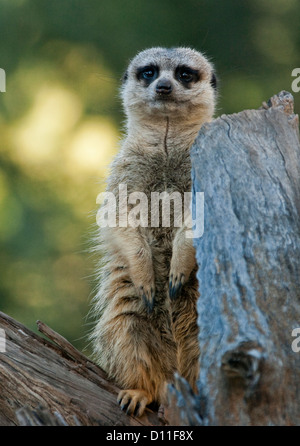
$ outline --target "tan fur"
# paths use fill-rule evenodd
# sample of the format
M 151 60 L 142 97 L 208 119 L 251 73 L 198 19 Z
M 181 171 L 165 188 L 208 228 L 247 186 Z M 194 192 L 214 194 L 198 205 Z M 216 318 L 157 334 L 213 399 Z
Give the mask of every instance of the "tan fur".
M 171 227 L 127 227 L 101 228 L 98 241 L 103 254 L 99 275 L 99 288 L 94 301 L 94 310 L 97 320 L 92 336 L 95 355 L 99 364 L 123 390 L 119 395 L 118 399 L 122 409 L 140 416 L 151 401 L 163 403 L 167 382 L 172 382 L 175 370 L 187 379 L 194 390 L 198 373 L 198 351 L 196 302 L 199 295 L 196 274 L 197 267 L 192 239 L 185 236 L 186 227 L 175 228 L 171 216 Z M 202 54 L 187 48 L 166 49 L 162 48 L 153 48 L 139 53 L 129 65 L 122 89 L 122 97 L 127 119 L 127 134 L 122 143 L 121 150 L 113 162 L 106 190 L 119 196 L 119 183 L 127 184 L 128 194 L 135 191 L 143 191 L 150 200 L 150 192 L 178 191 L 182 194 L 191 190 L 191 169 L 189 149 L 203 123 L 211 120 L 214 111 L 215 91 L 211 83 L 213 67 Z M 186 87 L 173 75 L 179 65 L 186 65 L 199 72 L 200 79 Z M 159 67 L 159 76 L 146 87 L 145 81 L 137 78 L 137 71 L 140 66 L 155 65 Z M 172 84 L 173 90 L 168 100 L 161 100 L 155 89 L 159 79 L 166 79 Z M 178 292 L 170 299 L 169 288 Z M 128 212 L 135 206 L 128 204 Z

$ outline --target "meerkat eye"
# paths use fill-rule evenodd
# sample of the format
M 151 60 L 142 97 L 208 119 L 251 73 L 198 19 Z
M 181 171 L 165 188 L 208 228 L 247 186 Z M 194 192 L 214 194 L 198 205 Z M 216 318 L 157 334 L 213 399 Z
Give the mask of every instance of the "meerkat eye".
M 186 66 L 178 66 L 176 70 L 175 75 L 176 79 L 183 83 L 184 84 L 189 84 L 189 83 L 198 81 L 200 77 L 198 71 Z
M 179 73 L 179 78 L 185 82 L 191 82 L 193 78 L 192 74 L 186 71 L 183 71 Z
M 138 69 L 137 73 L 137 77 L 139 80 L 143 79 L 149 82 L 150 82 L 156 79 L 158 75 L 158 68 L 155 66 L 149 65 L 151 66 L 145 66 Z
M 146 79 L 151 79 L 153 76 L 154 78 L 155 72 L 153 69 L 148 69 L 144 71 L 143 70 L 142 76 Z

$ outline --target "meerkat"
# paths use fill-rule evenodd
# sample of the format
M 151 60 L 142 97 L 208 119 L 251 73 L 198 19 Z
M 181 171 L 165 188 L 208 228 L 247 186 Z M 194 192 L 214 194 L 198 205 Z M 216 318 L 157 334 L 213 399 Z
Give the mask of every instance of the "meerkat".
M 199 294 L 196 275 L 197 267 L 192 238 L 186 236 L 187 226 L 176 227 L 170 217 L 170 227 L 162 226 L 160 216 L 159 225 L 151 226 L 151 212 L 150 208 L 148 225 L 121 225 L 119 214 L 115 226 L 102 227 L 97 237 L 97 245 L 102 253 L 101 264 L 99 268 L 98 287 L 93 310 L 97 320 L 91 336 L 96 361 L 122 389 L 117 398 L 122 410 L 140 417 L 149 403 L 165 404 L 166 384 L 172 382 L 175 370 L 185 378 L 196 392 L 199 355 L 196 305 Z M 182 47 L 169 49 L 157 47 L 142 51 L 131 61 L 123 78 L 121 95 L 126 116 L 126 134 L 121 144 L 120 151 L 112 162 L 106 190 L 116 197 L 116 207 L 119 212 L 119 184 L 126 185 L 127 193 L 138 191 L 143 192 L 150 202 L 151 192 L 184 193 L 191 190 L 191 164 L 189 150 L 202 125 L 213 118 L 216 96 L 216 79 L 213 66 L 204 55 L 192 49 Z M 127 213 L 133 209 L 135 203 L 127 203 Z

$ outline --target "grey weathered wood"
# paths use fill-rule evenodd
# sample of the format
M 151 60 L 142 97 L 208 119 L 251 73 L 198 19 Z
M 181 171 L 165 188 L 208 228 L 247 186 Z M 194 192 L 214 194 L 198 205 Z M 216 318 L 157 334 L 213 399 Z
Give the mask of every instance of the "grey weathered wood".
M 191 151 L 194 200 L 196 191 L 205 193 L 205 228 L 203 237 L 195 240 L 199 267 L 198 274 L 201 295 L 198 302 L 200 357 L 199 395 L 193 397 L 179 380 L 177 386 L 179 390 L 170 392 L 171 399 L 181 407 L 170 421 L 188 424 L 219 425 L 300 425 L 300 354 L 292 350 L 292 330 L 300 325 L 300 154 L 298 118 L 293 112 L 293 96 L 289 93 L 281 91 L 259 110 L 248 110 L 232 115 L 224 115 L 202 128 Z M 189 410 L 185 410 L 188 401 Z
M 0 426 L 11 425 L 75 425 L 90 426 L 95 425 L 126 426 L 162 425 L 157 415 L 149 410 L 141 419 L 129 416 L 122 412 L 117 404 L 117 394 L 119 390 L 114 384 L 108 381 L 104 372 L 95 364 L 72 346 L 67 340 L 39 321 L 38 325 L 40 330 L 52 339 L 54 343 L 37 335 L 10 317 L 0 312 L 0 329 L 4 330 L 6 340 L 5 351 L 0 351 Z

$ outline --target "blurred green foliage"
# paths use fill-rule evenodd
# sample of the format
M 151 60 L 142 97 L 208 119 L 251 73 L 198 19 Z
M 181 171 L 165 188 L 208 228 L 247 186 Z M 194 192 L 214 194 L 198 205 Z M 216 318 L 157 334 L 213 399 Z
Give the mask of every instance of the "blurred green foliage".
M 220 94 L 217 114 L 237 112 L 247 108 L 257 108 L 261 102 L 282 89 L 291 90 L 291 70 L 300 66 L 300 6 L 298 0 L 179 0 L 110 0 L 0 0 L 0 67 L 6 71 L 6 93 L 0 93 L 0 308 L 35 331 L 35 319 L 41 319 L 80 348 L 87 344 L 84 337 L 89 328 L 86 318 L 93 287 L 93 262 L 86 250 L 95 219 L 96 197 L 102 189 L 109 162 L 117 149 L 123 117 L 118 95 L 119 80 L 129 60 L 138 51 L 151 46 L 191 46 L 207 54 L 215 65 L 219 80 Z M 299 99 L 295 93 L 296 108 L 299 113 Z

